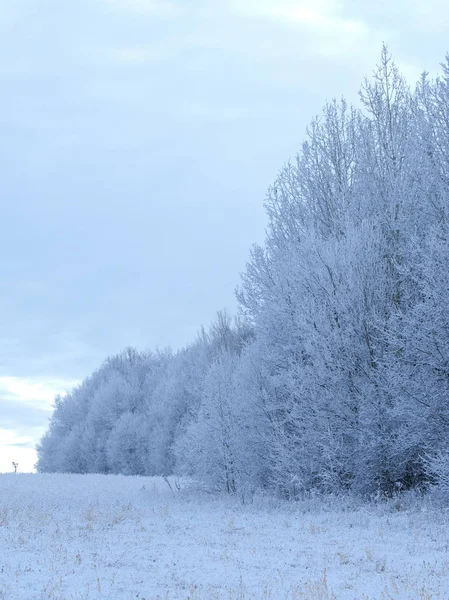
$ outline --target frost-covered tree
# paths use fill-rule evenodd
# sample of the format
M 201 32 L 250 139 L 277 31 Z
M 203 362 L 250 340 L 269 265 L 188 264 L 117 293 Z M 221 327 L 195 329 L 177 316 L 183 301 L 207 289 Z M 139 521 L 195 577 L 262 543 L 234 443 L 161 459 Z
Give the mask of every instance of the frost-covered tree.
M 99 369 L 63 398 L 57 398 L 49 429 L 38 447 L 38 469 L 42 471 L 118 473 L 145 475 L 167 475 L 174 472 L 188 472 L 188 452 L 181 451 L 193 423 L 197 423 L 199 409 L 207 400 L 208 396 L 204 397 L 204 382 L 209 370 L 223 353 L 236 357 L 251 334 L 251 329 L 240 319 L 234 320 L 225 312 L 220 312 L 209 330 L 203 329 L 195 342 L 177 353 L 163 352 L 144 354 L 129 348 L 117 356 L 108 358 Z
M 229 493 L 241 492 L 244 488 L 242 471 L 239 462 L 242 455 L 240 451 L 244 429 L 241 419 L 243 414 L 236 385 L 234 380 L 241 352 L 245 348 L 252 336 L 252 330 L 243 319 L 232 319 L 227 313 L 222 311 L 217 316 L 207 332 L 203 330 L 197 342 L 197 349 L 201 348 L 203 356 L 207 360 L 201 364 L 200 377 L 197 377 L 196 401 L 191 404 L 173 445 L 177 473 L 192 475 L 215 489 L 225 490 Z
M 438 212 L 434 210 L 436 173 L 429 178 L 430 160 L 435 162 L 430 142 L 422 145 L 418 136 L 435 137 L 429 109 L 421 108 L 426 103 L 409 90 L 385 47 L 372 81 L 365 80 L 360 94 L 361 109 L 349 108 L 345 102 L 331 102 L 307 132 L 309 137 L 294 165 L 286 165 L 269 191 L 266 203 L 270 223 L 265 246 L 254 248 L 239 293 L 240 303 L 255 325 L 255 352 L 259 354 L 262 373 L 258 401 L 268 429 L 269 485 L 289 493 L 312 487 L 333 491 L 349 487 L 365 492 L 379 490 L 390 492 L 397 486 L 410 485 L 410 463 L 402 439 L 404 432 L 404 401 L 398 390 L 398 374 L 404 366 L 397 317 L 405 314 L 414 328 L 418 325 L 413 312 L 423 296 L 416 283 L 426 269 L 422 258 L 429 255 L 424 242 L 432 236 Z M 437 85 L 438 93 L 426 91 L 425 102 L 438 105 L 438 123 L 444 123 L 444 113 L 435 97 L 442 98 L 446 89 L 440 81 Z M 416 423 L 420 421 L 421 407 L 415 404 Z M 439 127 L 439 144 L 446 149 Z M 424 440 L 422 435 L 418 447 L 422 449 Z
M 148 434 L 149 430 L 148 423 L 140 414 L 127 411 L 120 416 L 116 421 L 113 428 L 108 437 L 106 448 L 106 452 L 108 471 L 128 475 L 144 475 L 148 473 L 149 456 L 151 455 L 151 438 Z
M 144 391 L 146 376 L 153 371 L 161 360 L 159 355 L 141 354 L 131 349 L 127 349 L 119 355 L 108 359 L 93 375 L 87 378 L 63 398 L 56 398 L 54 411 L 48 431 L 43 438 L 38 448 L 38 458 L 37 469 L 44 471 L 81 472 L 94 472 L 103 473 L 120 471 L 111 458 L 117 456 L 110 438 L 118 442 L 120 437 L 117 431 L 117 423 L 123 415 L 129 414 L 145 417 L 147 400 Z

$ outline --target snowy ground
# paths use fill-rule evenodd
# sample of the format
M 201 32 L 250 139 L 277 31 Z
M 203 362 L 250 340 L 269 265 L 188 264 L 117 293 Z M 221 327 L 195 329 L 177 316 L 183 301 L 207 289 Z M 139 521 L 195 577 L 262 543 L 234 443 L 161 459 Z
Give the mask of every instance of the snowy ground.
M 374 506 L 356 506 L 349 503 L 317 500 L 287 505 L 262 499 L 243 506 L 229 499 L 212 497 L 185 489 L 173 492 L 162 479 L 114 476 L 28 475 L 0 475 L 0 598 L 5 600 L 64 599 L 124 599 L 258 600 L 403 599 L 418 600 L 449 599 L 449 510 L 431 507 L 429 501 L 390 502 Z

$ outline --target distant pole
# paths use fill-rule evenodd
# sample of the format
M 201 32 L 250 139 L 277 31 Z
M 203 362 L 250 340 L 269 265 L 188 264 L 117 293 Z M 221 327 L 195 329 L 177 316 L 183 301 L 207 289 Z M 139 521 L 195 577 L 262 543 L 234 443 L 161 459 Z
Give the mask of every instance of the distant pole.
M 12 462 L 12 464 L 14 468 L 14 473 L 17 473 L 18 463 L 14 462 Z

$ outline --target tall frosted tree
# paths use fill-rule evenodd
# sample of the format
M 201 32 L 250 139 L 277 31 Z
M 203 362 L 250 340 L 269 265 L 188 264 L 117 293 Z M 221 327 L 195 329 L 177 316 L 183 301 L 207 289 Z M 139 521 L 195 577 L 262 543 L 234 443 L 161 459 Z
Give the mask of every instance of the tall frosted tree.
M 431 185 L 423 186 L 429 149 L 416 141 L 417 133 L 424 128 L 416 94 L 412 95 L 385 47 L 372 81 L 366 79 L 360 92 L 361 110 L 348 107 L 345 101 L 330 103 L 313 123 L 295 165 L 286 165 L 269 191 L 266 203 L 269 225 L 265 246 L 253 248 L 239 295 L 242 307 L 253 320 L 264 382 L 258 396 L 270 433 L 271 485 L 291 493 L 312 487 L 329 490 L 351 487 L 364 492 L 379 490 L 391 493 L 396 487 L 410 484 L 410 468 L 405 455 L 398 460 L 404 446 L 400 439 L 403 434 L 402 395 L 397 393 L 397 379 L 403 363 L 395 333 L 398 314 L 411 316 L 422 295 L 415 283 L 422 270 L 421 255 L 426 253 L 423 242 L 432 231 L 432 220 L 427 214 L 432 202 Z

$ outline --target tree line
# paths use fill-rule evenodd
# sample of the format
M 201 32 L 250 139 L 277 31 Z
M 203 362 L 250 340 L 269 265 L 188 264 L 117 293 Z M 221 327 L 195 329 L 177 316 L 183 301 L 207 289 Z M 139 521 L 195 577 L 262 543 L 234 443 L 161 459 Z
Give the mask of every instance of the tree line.
M 264 245 L 253 247 L 237 293 L 241 314 L 235 319 L 221 311 L 208 330 L 202 330 L 191 345 L 177 352 L 140 353 L 130 348 L 107 362 L 63 398 L 57 398 L 50 426 L 38 448 L 38 471 L 86 473 L 90 472 L 153 475 L 189 475 L 213 488 L 243 495 L 262 488 L 292 498 L 306 490 L 338 493 L 349 490 L 361 494 L 384 493 L 424 486 L 433 481 L 449 480 L 449 55 L 435 80 L 424 73 L 413 90 L 407 85 L 385 46 L 372 78 L 362 82 L 358 106 L 350 106 L 344 99 L 327 103 L 308 128 L 307 138 L 295 160 L 283 166 L 266 195 L 267 233 Z

